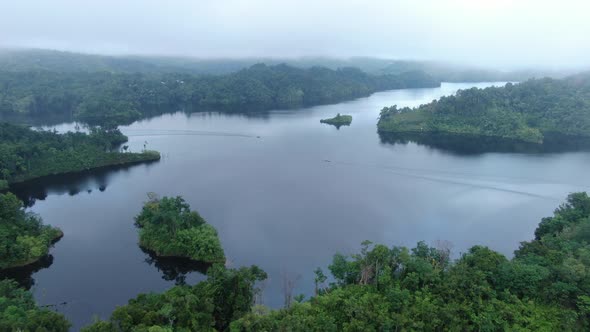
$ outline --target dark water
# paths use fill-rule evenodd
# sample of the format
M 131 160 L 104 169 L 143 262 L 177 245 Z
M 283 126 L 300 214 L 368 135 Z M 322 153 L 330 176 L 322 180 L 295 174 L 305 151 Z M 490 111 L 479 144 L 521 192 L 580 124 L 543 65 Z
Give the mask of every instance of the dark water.
M 484 244 L 509 256 L 522 240 L 529 240 L 541 217 L 549 215 L 570 191 L 590 190 L 590 152 L 543 153 L 539 151 L 512 153 L 455 152 L 446 145 L 382 140 L 376 132 L 376 123 L 380 108 L 391 105 L 415 106 L 475 84 L 445 84 L 440 88 L 384 92 L 351 102 L 291 111 L 276 111 L 260 117 L 199 113 L 188 116 L 180 112 L 138 122 L 122 129 L 130 138 L 131 150 L 139 151 L 147 141 L 147 148 L 162 151 L 161 162 L 87 176 L 68 177 L 22 189 L 21 195 L 32 197 L 32 210 L 40 214 L 46 222 L 61 227 L 65 235 L 52 251 L 52 265 L 33 274 L 35 296 L 41 304 L 68 303 L 55 307 L 75 323 L 75 329 L 91 321 L 94 314 L 106 318 L 115 307 L 142 292 L 163 291 L 181 280 L 193 284 L 204 277 L 198 272 L 202 267 L 178 266 L 173 262 L 156 262 L 138 247 L 133 218 L 140 210 L 148 191 L 163 195 L 182 195 L 206 220 L 217 228 L 227 255 L 233 266 L 257 264 L 269 273 L 270 278 L 264 286 L 263 304 L 274 306 L 282 305 L 281 275 L 300 276 L 295 293 L 311 294 L 313 287 L 313 271 L 317 266 L 326 267 L 335 252 L 351 253 L 357 251 L 361 242 L 366 239 L 389 245 L 412 246 L 421 239 L 432 245 L 439 240 L 451 241 L 456 255 L 475 244 Z M 337 128 L 318 122 L 337 113 L 353 115 L 352 126 Z M 72 128 L 72 124 L 58 127 L 62 129 Z

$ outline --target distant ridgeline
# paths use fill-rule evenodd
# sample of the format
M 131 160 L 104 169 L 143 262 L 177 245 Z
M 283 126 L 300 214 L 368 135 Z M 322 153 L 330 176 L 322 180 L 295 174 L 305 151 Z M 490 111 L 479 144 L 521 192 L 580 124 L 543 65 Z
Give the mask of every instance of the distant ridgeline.
M 439 87 L 441 82 L 420 71 L 407 72 L 394 75 L 371 75 L 354 68 L 343 68 L 336 70 L 319 67 L 304 69 L 284 65 L 269 66 L 258 64 L 234 73 L 220 76 L 199 76 L 181 73 L 135 73 L 22 71 L 0 71 L 0 118 L 19 117 L 59 117 L 77 120 L 91 124 L 111 127 L 132 122 L 140 118 L 183 109 L 189 111 L 209 110 L 238 112 L 261 111 L 279 108 L 293 108 L 338 102 L 370 95 L 377 91 L 406 88 Z
M 508 84 L 503 87 L 491 87 L 483 89 L 474 88 L 460 91 L 454 96 L 443 97 L 428 104 L 412 109 L 408 108 L 386 107 L 382 109 L 378 129 L 381 134 L 390 133 L 428 134 L 433 133 L 455 134 L 476 136 L 493 137 L 537 144 L 548 143 L 553 137 L 590 138 L 590 74 L 586 73 L 560 80 L 547 78 L 530 80 L 519 84 Z
M 128 139 L 117 129 L 108 130 L 97 128 L 91 128 L 90 134 L 80 133 L 73 133 L 59 134 L 48 131 L 36 131 L 26 127 L 4 123 L 0 123 L 0 190 L 7 189 L 8 184 L 25 181 L 44 176 L 86 171 L 91 169 L 151 161 L 160 159 L 160 153 L 153 151 L 144 151 L 140 153 L 124 153 L 118 152 L 118 147 Z
M 409 72 L 422 71 L 443 82 L 479 82 L 522 81 L 535 77 L 563 77 L 575 73 L 570 70 L 530 70 L 502 71 L 491 68 L 440 62 L 364 57 L 339 58 L 321 57 L 281 58 L 200 58 L 165 56 L 111 56 L 77 53 L 43 49 L 0 49 L 0 71 L 20 72 L 33 71 L 135 73 L 153 74 L 174 73 L 180 72 L 201 75 L 219 75 L 233 73 L 259 63 L 270 65 L 286 64 L 298 68 L 325 67 L 333 70 L 348 67 L 358 68 L 366 73 L 378 75 L 397 75 Z

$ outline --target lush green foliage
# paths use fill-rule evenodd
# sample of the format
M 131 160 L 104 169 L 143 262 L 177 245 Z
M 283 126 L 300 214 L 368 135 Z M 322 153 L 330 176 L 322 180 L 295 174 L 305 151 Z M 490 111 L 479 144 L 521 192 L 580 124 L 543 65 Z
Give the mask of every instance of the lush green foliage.
M 141 153 L 120 153 L 113 150 L 128 139 L 118 130 L 107 130 L 96 128 L 91 129 L 90 134 L 80 133 L 73 133 L 59 134 L 48 131 L 38 131 L 15 125 L 0 122 L 0 189 L 10 183 L 27 180 L 43 176 L 82 171 L 94 168 L 134 163 L 160 159 L 159 153 L 150 151 Z
M 55 332 L 68 331 L 70 324 L 62 315 L 49 310 L 37 307 L 31 294 L 27 291 L 18 287 L 14 281 L 8 280 L 2 280 L 0 283 L 0 331 L 46 332 Z
M 215 264 L 207 271 L 208 279 L 193 286 L 177 286 L 161 294 L 141 294 L 137 298 L 130 300 L 128 305 L 117 308 L 108 322 L 97 322 L 83 330 L 87 332 L 128 331 L 138 332 L 143 331 L 222 331 L 227 329 L 231 321 L 237 320 L 249 312 L 256 292 L 255 283 L 266 279 L 266 273 L 257 267 L 234 269 L 227 269 L 221 265 Z
M 351 124 L 352 120 L 352 116 L 348 115 L 341 115 L 339 112 L 335 117 L 327 119 L 321 119 L 320 122 L 323 123 L 330 124 L 338 127 L 343 125 L 347 126 Z
M 581 136 L 590 137 L 590 74 L 584 74 L 561 80 L 551 79 L 530 80 L 520 84 L 508 84 L 503 87 L 491 87 L 484 89 L 474 88 L 460 91 L 454 96 L 443 97 L 437 101 L 412 109 L 408 108 L 386 107 L 382 110 L 378 126 L 379 132 L 432 132 L 500 137 L 535 143 L 542 143 L 548 134 L 559 134 L 569 136 Z
M 329 267 L 336 282 L 331 287 L 320 289 L 319 295 L 304 303 L 295 303 L 290 308 L 266 313 L 252 313 L 232 323 L 232 330 L 239 331 L 391 331 L 396 330 L 507 331 L 523 331 L 588 330 L 590 323 L 590 199 L 585 192 L 570 195 L 567 202 L 555 211 L 554 217 L 543 219 L 535 233 L 535 240 L 523 243 L 511 260 L 485 247 L 475 246 L 453 263 L 449 259 L 449 250 L 444 245 L 434 249 L 421 242 L 411 250 L 401 247 L 371 246 L 370 242 L 364 243 L 360 254 L 349 257 L 337 254 Z
M 199 261 L 211 263 L 225 262 L 224 253 L 215 229 L 210 225 L 195 211 L 191 211 L 189 206 L 182 197 L 170 197 L 157 198 L 154 194 L 150 194 L 150 199 L 145 204 L 141 212 L 136 218 L 136 224 L 139 228 L 140 246 L 154 252 L 157 256 L 184 257 Z
M 335 70 L 318 67 L 303 69 L 283 65 L 271 66 L 259 64 L 225 76 L 199 76 L 177 73 L 147 74 L 134 74 L 99 72 L 49 72 L 45 71 L 5 72 L 0 73 L 0 115 L 7 117 L 25 115 L 38 117 L 56 116 L 72 118 L 91 124 L 113 127 L 118 124 L 129 123 L 141 117 L 182 109 L 189 111 L 212 110 L 239 112 L 267 110 L 277 108 L 291 108 L 337 102 L 367 95 L 380 90 L 414 87 L 433 87 L 441 84 L 424 73 L 417 72 L 394 75 L 372 76 L 352 67 Z
M 58 229 L 47 225 L 43 225 L 41 220 L 37 215 L 25 212 L 22 202 L 12 193 L 0 194 L 0 269 L 3 269 L 31 264 L 48 254 L 49 249 L 53 243 L 62 237 L 63 233 Z

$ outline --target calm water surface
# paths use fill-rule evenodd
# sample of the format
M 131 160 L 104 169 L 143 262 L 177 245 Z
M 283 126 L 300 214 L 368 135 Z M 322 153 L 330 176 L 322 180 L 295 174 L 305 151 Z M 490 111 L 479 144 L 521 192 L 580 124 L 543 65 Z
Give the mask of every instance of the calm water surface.
M 383 144 L 375 130 L 380 108 L 391 105 L 416 106 L 475 84 L 443 84 L 442 88 L 392 91 L 345 103 L 288 111 L 277 111 L 256 117 L 200 113 L 189 115 L 177 113 L 137 122 L 121 130 L 130 137 L 131 151 L 140 151 L 144 146 L 162 152 L 161 162 L 87 176 L 67 177 L 24 189 L 20 194 L 36 197 L 31 209 L 41 215 L 45 222 L 62 228 L 66 236 L 52 249 L 53 263 L 33 274 L 35 298 L 42 304 L 53 305 L 73 322 L 75 330 L 90 322 L 95 314 L 106 319 L 117 305 L 122 305 L 140 292 L 163 291 L 185 277 L 189 284 L 204 278 L 198 271 L 184 275 L 189 269 L 154 261 L 138 248 L 133 218 L 139 212 L 148 191 L 165 195 L 181 195 L 218 230 L 227 256 L 234 267 L 257 264 L 271 276 L 264 286 L 263 304 L 276 307 L 282 304 L 281 275 L 300 276 L 295 293 L 311 294 L 313 287 L 313 269 L 328 266 L 334 252 L 351 253 L 357 251 L 362 240 L 368 240 L 389 245 L 413 246 L 421 239 L 432 245 L 439 240 L 451 241 L 456 256 L 474 244 L 484 244 L 509 256 L 522 240 L 529 240 L 541 217 L 549 215 L 570 191 L 590 190 L 590 153 L 584 152 L 542 154 L 491 153 L 459 154 L 413 143 L 401 144 Z M 353 115 L 352 126 L 338 129 L 318 122 L 337 113 Z M 72 124 L 57 126 L 62 130 L 72 128 Z

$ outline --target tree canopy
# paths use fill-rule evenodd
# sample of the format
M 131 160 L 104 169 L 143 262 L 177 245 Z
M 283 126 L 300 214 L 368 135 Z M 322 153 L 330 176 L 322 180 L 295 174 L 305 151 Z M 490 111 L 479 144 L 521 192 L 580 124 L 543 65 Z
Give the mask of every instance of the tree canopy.
M 158 152 L 146 151 L 139 153 L 122 153 L 117 151 L 118 147 L 128 139 L 118 129 L 112 129 L 90 128 L 89 134 L 79 132 L 75 133 L 58 134 L 50 131 L 34 130 L 26 127 L 4 123 L 0 123 L 0 189 L 5 189 L 10 183 L 24 181 L 43 176 L 83 171 L 95 168 L 157 160 L 161 157 Z
M 99 321 L 82 330 L 86 332 L 137 331 L 222 331 L 227 330 L 231 322 L 240 318 L 248 313 L 254 302 L 254 296 L 257 291 L 256 282 L 261 281 L 267 278 L 267 274 L 256 266 L 244 267 L 237 269 L 226 269 L 223 265 L 215 264 L 207 271 L 208 279 L 193 286 L 176 286 L 162 294 L 142 294 L 134 299 L 130 300 L 128 305 L 116 308 L 109 321 Z
M 0 280 L 0 331 L 12 331 L 35 332 L 45 331 L 58 332 L 68 332 L 70 324 L 63 315 L 54 312 L 47 309 L 39 308 L 35 303 L 31 293 L 23 289 L 19 288 L 15 281 L 8 280 Z
M 12 193 L 0 194 L 0 270 L 32 264 L 48 254 L 50 248 L 54 242 L 60 239 L 63 235 L 62 230 L 47 225 L 43 225 L 41 218 L 32 213 L 26 212 L 21 201 Z
M 473 88 L 459 91 L 456 95 L 443 97 L 428 104 L 412 109 L 408 108 L 386 107 L 382 109 L 378 125 L 379 131 L 383 133 L 442 133 L 497 137 L 535 143 L 542 143 L 553 135 L 576 137 L 590 137 L 590 74 L 586 73 L 560 80 L 547 78 L 530 80 L 519 84 L 508 83 L 503 87 L 491 87 L 483 89 Z
M 154 194 L 150 194 L 150 199 L 145 203 L 141 212 L 136 218 L 136 224 L 139 229 L 139 242 L 141 247 L 154 252 L 157 256 L 172 257 L 183 257 L 207 263 L 225 263 L 225 256 L 215 228 L 207 223 L 196 211 L 191 211 L 189 206 L 181 196 L 159 198 Z
M 127 124 L 142 117 L 181 110 L 192 111 L 217 111 L 238 112 L 261 111 L 282 108 L 292 108 L 338 102 L 368 95 L 377 91 L 392 89 L 440 86 L 440 82 L 421 72 L 413 72 L 396 75 L 371 75 L 354 68 L 342 68 L 335 70 L 319 67 L 304 69 L 281 65 L 270 66 L 258 64 L 230 74 L 217 76 L 198 76 L 186 73 L 141 73 L 14 71 L 0 72 L 0 115 L 7 118 L 20 116 L 39 117 L 57 117 L 78 120 L 89 124 L 113 127 L 122 124 Z

